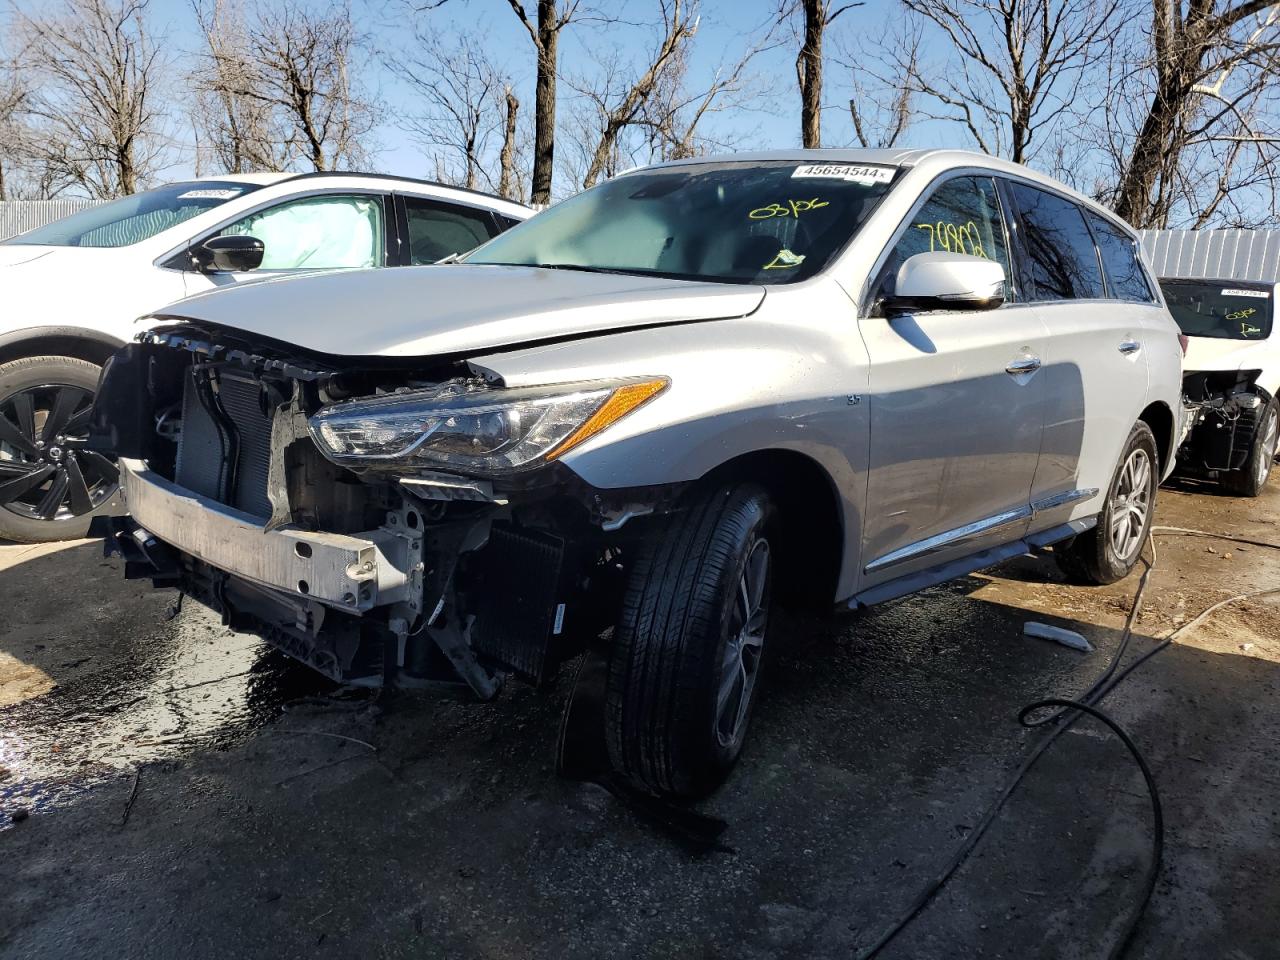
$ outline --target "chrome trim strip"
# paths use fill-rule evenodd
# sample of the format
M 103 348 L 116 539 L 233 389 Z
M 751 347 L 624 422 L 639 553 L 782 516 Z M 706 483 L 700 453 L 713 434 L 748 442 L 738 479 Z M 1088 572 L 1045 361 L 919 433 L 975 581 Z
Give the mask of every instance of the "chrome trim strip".
M 874 560 L 865 567 L 865 572 L 870 573 L 918 557 L 930 554 L 1007 525 L 1032 518 L 1031 506 L 1024 506 L 938 534 L 895 550 Z
M 1079 501 L 1091 499 L 1099 493 L 1099 488 L 1083 488 L 1062 492 L 1034 501 L 1030 505 L 1033 519 L 1040 514 Z
M 121 486 L 130 515 L 144 529 L 157 538 L 217 568 L 255 582 L 356 613 L 405 598 L 408 583 L 408 543 L 379 529 L 354 536 L 301 530 L 287 527 L 267 532 L 260 519 L 178 486 L 150 470 L 143 461 L 123 458 L 119 461 Z
M 865 573 L 871 573 L 922 556 L 935 553 L 996 529 L 1024 520 L 1031 520 L 1043 513 L 1073 503 L 1095 497 L 1099 491 L 1096 487 L 1062 492 L 1033 502 L 1024 507 L 1009 511 L 944 532 L 897 549 L 874 560 L 865 567 Z

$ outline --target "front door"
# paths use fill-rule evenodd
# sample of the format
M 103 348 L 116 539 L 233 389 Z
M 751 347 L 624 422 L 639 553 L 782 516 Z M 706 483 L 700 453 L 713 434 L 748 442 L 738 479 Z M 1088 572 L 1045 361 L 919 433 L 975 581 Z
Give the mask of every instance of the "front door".
M 262 240 L 265 249 L 262 265 L 255 270 L 239 272 L 222 271 L 206 272 L 189 271 L 184 274 L 188 295 L 216 288 L 283 275 L 319 270 L 386 266 L 387 262 L 387 225 L 386 200 L 382 195 L 332 193 L 293 199 L 253 212 L 210 235 L 247 235 Z
M 1006 304 L 995 310 L 971 312 L 938 311 L 890 317 L 871 315 L 859 321 L 870 359 L 870 452 L 863 549 L 863 589 L 1021 537 L 1027 528 L 1029 495 L 1038 460 L 1045 412 L 1045 379 L 1038 367 L 1043 351 L 1046 328 L 1035 309 L 1018 301 L 1014 283 L 1006 281 Z M 877 297 L 890 292 L 899 265 L 914 254 L 938 249 L 986 257 L 1000 263 L 1010 278 L 1009 242 L 998 194 L 990 178 L 963 176 L 940 184 L 913 216 L 882 269 Z

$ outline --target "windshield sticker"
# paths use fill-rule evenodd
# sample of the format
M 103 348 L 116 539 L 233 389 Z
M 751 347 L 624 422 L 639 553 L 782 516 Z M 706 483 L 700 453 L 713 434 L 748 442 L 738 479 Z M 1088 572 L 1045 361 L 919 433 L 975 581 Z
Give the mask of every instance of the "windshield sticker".
M 805 255 L 798 255 L 783 247 L 778 253 L 774 259 L 762 268 L 766 270 L 773 269 L 782 269 L 793 268 L 800 265 L 805 259 Z
M 1256 313 L 1258 308 L 1249 308 L 1233 312 L 1226 314 L 1225 320 L 1244 320 Z
M 797 167 L 792 174 L 792 178 L 814 178 L 837 179 L 866 185 L 883 184 L 891 181 L 895 172 L 895 168 L 842 163 L 834 164 L 813 164 Z
M 198 189 L 185 192 L 176 197 L 180 200 L 189 199 L 207 199 L 228 200 L 239 196 L 243 191 L 239 189 Z
M 1249 297 L 1253 298 L 1270 299 L 1270 292 L 1266 291 L 1242 289 L 1233 289 L 1229 288 L 1221 290 L 1221 295 L 1226 296 Z
M 781 216 L 785 217 L 789 216 L 798 218 L 800 213 L 822 208 L 829 205 L 828 201 L 814 198 L 809 200 L 788 200 L 786 204 L 775 203 L 751 210 L 748 214 L 749 218 L 755 220 L 763 220 Z
M 978 228 L 974 222 L 970 221 L 960 226 L 944 221 L 939 221 L 934 224 L 924 223 L 916 224 L 914 228 L 928 231 L 930 239 L 930 253 L 940 249 L 947 252 L 960 253 L 989 259 L 982 245 Z

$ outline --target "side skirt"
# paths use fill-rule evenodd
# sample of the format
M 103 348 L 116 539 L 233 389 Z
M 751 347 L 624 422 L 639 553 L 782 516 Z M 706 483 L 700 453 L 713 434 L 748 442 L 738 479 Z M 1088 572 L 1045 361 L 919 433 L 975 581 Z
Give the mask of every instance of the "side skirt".
M 1030 553 L 1055 543 L 1068 539 L 1096 526 L 1097 520 L 1095 516 L 1072 520 L 1060 525 L 1003 545 L 985 550 L 885 582 L 853 596 L 839 605 L 851 610 L 899 598 L 995 565 L 1019 555 Z

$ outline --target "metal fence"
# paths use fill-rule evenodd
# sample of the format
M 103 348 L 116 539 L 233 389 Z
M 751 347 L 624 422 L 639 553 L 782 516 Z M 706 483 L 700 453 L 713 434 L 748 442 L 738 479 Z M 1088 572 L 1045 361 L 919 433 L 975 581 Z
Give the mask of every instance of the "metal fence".
M 1280 281 L 1280 230 L 1232 230 L 1146 230 L 1140 232 L 1143 248 L 1158 277 L 1169 277 Z
M 27 231 L 97 205 L 103 201 L 84 199 L 55 199 L 53 200 L 24 200 L 0 201 L 0 239 L 4 239 Z

